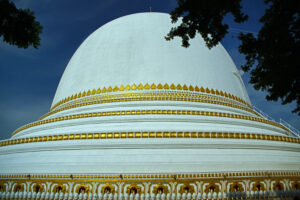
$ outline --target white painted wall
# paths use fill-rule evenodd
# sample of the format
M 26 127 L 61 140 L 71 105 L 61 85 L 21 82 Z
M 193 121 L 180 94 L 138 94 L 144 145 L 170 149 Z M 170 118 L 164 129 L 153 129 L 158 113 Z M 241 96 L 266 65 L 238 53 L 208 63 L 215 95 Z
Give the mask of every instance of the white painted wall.
M 95 140 L 61 141 L 55 142 L 35 143 L 1 147 L 0 158 L 0 174 L 11 173 L 101 173 L 178 173 L 211 172 L 238 171 L 265 171 L 280 170 L 284 171 L 293 170 L 300 170 L 300 149 L 299 144 L 285 143 L 281 142 L 246 140 L 218 139 L 129 139 Z
M 80 46 L 74 54 L 69 63 L 61 79 L 53 101 L 52 106 L 60 100 L 64 98 L 84 91 L 105 87 L 111 87 L 130 84 L 162 83 L 201 86 L 221 90 L 235 95 L 250 103 L 247 93 L 243 84 L 235 74 L 237 69 L 225 49 L 220 45 L 210 50 L 205 45 L 204 41 L 199 37 L 191 41 L 191 46 L 188 48 L 181 47 L 181 40 L 177 38 L 169 42 L 164 39 L 169 30 L 176 25 L 171 24 L 170 15 L 162 13 L 140 13 L 119 18 L 108 23 L 98 29 L 87 38 Z

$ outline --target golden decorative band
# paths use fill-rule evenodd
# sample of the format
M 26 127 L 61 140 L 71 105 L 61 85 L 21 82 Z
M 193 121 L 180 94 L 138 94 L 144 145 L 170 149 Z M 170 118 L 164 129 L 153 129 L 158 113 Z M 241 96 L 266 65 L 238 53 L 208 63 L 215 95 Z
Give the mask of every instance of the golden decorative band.
M 122 180 L 126 179 L 130 180 L 145 179 L 172 179 L 176 178 L 176 180 L 183 179 L 206 178 L 222 178 L 227 179 L 239 177 L 296 177 L 300 177 L 300 171 L 254 171 L 256 172 L 248 171 L 243 172 L 227 172 L 217 173 L 219 172 L 212 173 L 206 172 L 208 173 L 187 173 L 183 174 L 179 173 L 151 174 L 71 174 L 13 174 L 1 174 L 0 179 L 10 179 L 8 180 L 17 179 L 29 179 L 33 180 L 38 179 L 57 179 L 57 181 L 64 179 L 72 179 L 70 180 L 79 179 L 83 180 L 92 179 L 100 179 L 109 181 L 110 180 Z
M 138 86 L 136 84 L 124 86 L 122 85 L 118 87 L 118 86 L 113 87 L 109 86 L 108 88 L 104 87 L 102 88 L 94 89 L 77 93 L 71 96 L 65 98 L 56 103 L 50 110 L 51 111 L 57 107 L 58 106 L 65 103 L 79 98 L 93 95 L 98 94 L 116 92 L 120 91 L 141 90 L 165 90 L 170 91 L 174 90 L 176 91 L 180 91 L 185 90 L 183 91 L 199 92 L 208 94 L 212 94 L 220 96 L 229 98 L 242 103 L 246 105 L 250 108 L 253 108 L 247 102 L 240 98 L 236 96 L 222 91 L 201 87 L 195 86 L 190 85 L 190 86 L 185 85 L 185 83 L 182 87 L 179 83 L 176 87 L 173 83 L 169 86 L 166 82 L 164 85 L 160 83 L 156 85 L 155 83 L 149 85 L 147 82 L 144 86 L 141 82 Z
M 120 92 L 110 93 L 106 94 L 96 95 L 89 97 L 81 98 L 77 100 L 73 100 L 69 103 L 67 102 L 63 104 L 63 107 L 73 105 L 79 103 L 91 101 L 103 100 L 126 99 L 141 97 L 148 98 L 154 97 L 163 98 L 170 98 L 180 99 L 178 98 L 199 99 L 212 100 L 217 101 L 224 102 L 241 106 L 248 108 L 249 108 L 248 106 L 242 103 L 225 97 L 217 96 L 209 94 L 197 93 L 185 91 L 159 91 L 155 90 L 157 91 L 130 91 Z M 251 110 L 253 108 L 251 107 L 250 107 Z
M 245 111 L 250 112 L 260 117 L 262 117 L 252 109 L 234 101 L 221 97 L 211 95 L 207 95 L 183 92 L 173 92 L 157 91 L 155 92 L 151 91 L 137 91 L 133 93 L 120 93 L 90 97 L 74 101 L 64 104 L 64 107 L 56 109 L 42 116 L 40 119 L 44 119 L 46 117 L 59 112 L 62 111 L 74 108 L 91 105 L 107 103 L 118 102 L 143 101 L 180 101 L 189 102 L 206 103 L 220 105 L 240 109 Z
M 299 197 L 300 176 L 299 171 L 293 171 L 289 172 L 283 171 L 276 172 L 270 171 L 263 171 L 253 172 L 248 172 L 201 173 L 185 174 L 178 173 L 146 174 L 92 174 L 88 175 L 84 174 L 28 174 L 0 175 L 0 194 L 3 199 L 32 199 L 36 200 L 47 199 L 139 199 L 171 199 L 184 200 L 189 199 L 193 200 L 200 199 L 206 200 L 219 199 L 225 200 L 240 199 L 246 199 L 250 200 L 259 199 L 293 199 L 290 197 Z
M 19 144 L 41 142 L 53 141 L 72 140 L 78 140 L 101 139 L 119 139 L 150 138 L 205 138 L 228 139 L 239 139 L 260 140 L 277 141 L 281 142 L 296 143 L 300 144 L 300 138 L 281 136 L 270 135 L 250 133 L 243 133 L 221 132 L 170 132 L 164 131 L 166 132 L 119 132 L 97 133 L 84 133 L 78 134 L 80 133 L 58 135 L 54 135 L 34 137 L 23 138 L 17 139 L 12 139 L 4 141 L 0 141 L 0 146 L 6 146 Z
M 14 131 L 12 135 L 14 135 L 19 132 L 26 129 L 40 125 L 62 121 L 76 119 L 88 118 L 95 117 L 117 116 L 136 115 L 186 115 L 209 116 L 214 117 L 229 118 L 247 120 L 254 121 L 271 125 L 281 128 L 289 132 L 290 132 L 286 127 L 282 125 L 275 122 L 260 118 L 250 116 L 234 114 L 230 113 L 214 112 L 203 111 L 185 110 L 123 110 L 121 111 L 115 111 L 99 112 L 87 113 L 77 114 L 61 117 L 42 120 L 32 123 L 26 125 L 21 127 L 15 131 Z

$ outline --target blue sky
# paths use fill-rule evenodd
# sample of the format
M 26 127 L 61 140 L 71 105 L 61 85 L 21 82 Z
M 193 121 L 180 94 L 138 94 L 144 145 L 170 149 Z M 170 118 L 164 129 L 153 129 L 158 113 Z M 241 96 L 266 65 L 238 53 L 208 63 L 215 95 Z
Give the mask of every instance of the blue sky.
M 23 125 L 34 121 L 44 114 L 48 112 L 60 78 L 69 60 L 75 51 L 85 38 L 95 30 L 104 24 L 116 18 L 129 14 L 148 11 L 151 3 L 154 12 L 164 12 L 168 13 L 176 7 L 176 0 L 91 0 L 87 1 L 75 0 L 13 0 L 18 8 L 29 8 L 35 12 L 35 16 L 44 28 L 41 37 L 41 45 L 38 50 L 31 48 L 25 50 L 3 43 L 1 37 L 0 46 L 0 87 L 1 91 L 0 100 L 0 140 L 9 138 L 14 130 Z M 265 8 L 262 0 L 243 0 L 243 7 L 244 12 L 249 15 L 249 21 L 242 24 L 233 24 L 231 15 L 226 17 L 225 22 L 229 23 L 231 27 L 230 32 L 222 42 L 223 45 L 231 56 L 237 67 L 244 63 L 244 57 L 238 53 L 238 48 L 239 42 L 237 39 L 238 31 L 252 32 L 257 33 L 261 25 L 258 20 L 263 13 Z M 248 84 L 249 75 L 244 73 L 243 78 L 251 100 L 254 105 L 278 121 L 281 118 L 300 130 L 300 117 L 290 112 L 295 107 L 295 103 L 290 104 L 283 106 L 278 102 L 269 102 L 265 100 L 265 93 L 254 90 L 252 86 Z

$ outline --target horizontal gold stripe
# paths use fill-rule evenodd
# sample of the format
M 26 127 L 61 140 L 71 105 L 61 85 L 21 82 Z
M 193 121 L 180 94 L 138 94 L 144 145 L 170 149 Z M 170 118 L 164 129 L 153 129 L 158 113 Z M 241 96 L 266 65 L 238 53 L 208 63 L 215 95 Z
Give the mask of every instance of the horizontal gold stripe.
M 154 83 L 150 85 L 148 83 L 144 85 L 139 83 L 138 87 L 136 84 L 124 86 L 122 85 L 118 87 L 119 86 L 115 86 L 113 89 L 110 85 L 108 88 L 105 87 L 81 92 L 65 98 L 56 103 L 50 110 L 51 111 L 60 105 L 70 101 L 84 97 L 93 95 L 97 94 L 101 94 L 121 91 L 148 90 L 153 90 L 182 91 L 186 91 L 197 92 L 201 93 L 212 94 L 224 97 L 238 101 L 246 105 L 250 108 L 253 108 L 247 102 L 240 98 L 236 96 L 222 91 L 206 88 L 195 86 L 191 86 L 193 85 L 188 86 L 184 85 L 182 87 L 179 83 L 176 87 L 174 84 L 168 85 L 167 83 L 163 85 L 159 83 L 158 85 L 154 84 Z
M 156 97 L 161 98 L 180 98 L 199 99 L 212 100 L 230 103 L 233 104 L 246 107 L 252 109 L 252 107 L 249 107 L 240 102 L 223 97 L 207 94 L 197 93 L 182 91 L 133 91 L 129 92 L 118 92 L 110 94 L 107 94 L 97 95 L 89 97 L 81 98 L 77 100 L 74 100 L 68 103 L 66 103 L 62 106 L 68 106 L 79 103 L 85 102 L 102 100 L 125 99 L 135 98 L 139 97 L 148 98 Z
M 98 139 L 123 139 L 128 138 L 126 139 L 139 138 L 206 138 L 229 139 L 241 139 L 260 140 L 264 140 L 284 142 L 293 143 L 300 143 L 300 138 L 295 138 L 291 137 L 270 135 L 249 133 L 243 133 L 221 132 L 170 132 L 164 131 L 166 132 L 121 132 L 89 133 L 73 134 L 53 135 L 45 136 L 33 137 L 18 139 L 13 139 L 5 141 L 0 141 L 0 146 L 4 146 L 20 144 L 28 143 L 41 142 L 53 141 L 72 140 Z
M 243 110 L 254 114 L 260 117 L 262 117 L 252 109 L 242 106 L 234 101 L 228 100 L 222 97 L 217 97 L 209 95 L 190 94 L 186 93 L 179 93 L 161 92 L 143 92 L 135 93 L 115 94 L 104 96 L 99 96 L 91 97 L 76 101 L 73 101 L 69 103 L 64 105 L 64 107 L 57 109 L 53 110 L 50 112 L 42 116 L 40 119 L 44 119 L 44 118 L 56 113 L 66 110 L 79 107 L 98 104 L 118 102 L 144 101 L 182 101 L 187 102 L 206 103 L 219 105 L 226 106 Z
M 44 179 L 68 179 L 69 182 L 71 178 L 74 179 L 120 179 L 135 179 L 174 179 L 174 178 L 178 179 L 209 178 L 222 178 L 227 177 L 225 178 L 238 177 L 268 177 L 272 176 L 281 177 L 287 176 L 285 177 L 293 176 L 295 177 L 300 176 L 300 171 L 257 171 L 253 172 L 249 171 L 250 172 L 227 172 L 217 173 L 219 172 L 213 173 L 193 173 L 179 174 L 181 173 L 171 174 L 166 173 L 164 174 L 107 174 L 72 174 L 72 178 L 70 174 L 11 174 L 1 174 L 0 179 L 42 179 L 44 182 Z
M 91 113 L 87 113 L 77 114 L 61 117 L 43 120 L 32 123 L 26 125 L 21 127 L 15 131 L 14 131 L 12 135 L 14 135 L 19 132 L 26 129 L 40 125 L 56 122 L 61 121 L 76 119 L 95 117 L 113 116 L 144 115 L 188 115 L 207 116 L 227 118 L 231 118 L 238 119 L 254 121 L 258 122 L 272 125 L 283 129 L 289 132 L 287 128 L 282 125 L 275 122 L 260 118 L 249 116 L 234 114 L 228 113 L 214 112 L 202 111 L 180 110 L 123 110 L 121 111 L 96 112 Z

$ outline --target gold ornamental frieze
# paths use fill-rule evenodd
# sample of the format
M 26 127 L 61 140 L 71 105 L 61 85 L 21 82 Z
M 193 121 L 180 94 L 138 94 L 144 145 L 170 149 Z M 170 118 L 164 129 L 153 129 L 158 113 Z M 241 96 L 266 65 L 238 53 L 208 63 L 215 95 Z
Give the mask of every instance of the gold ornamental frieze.
M 19 132 L 26 129 L 37 126 L 61 121 L 65 121 L 69 120 L 87 118 L 100 117 L 115 116 L 119 116 L 142 115 L 185 115 L 204 116 L 217 117 L 222 118 L 226 118 L 246 120 L 272 125 L 280 128 L 288 132 L 291 132 L 286 127 L 278 123 L 262 118 L 245 115 L 234 114 L 230 113 L 214 112 L 207 111 L 185 110 L 123 110 L 119 111 L 113 111 L 101 112 L 85 113 L 77 114 L 54 118 L 44 120 L 40 120 L 23 126 L 14 131 L 12 135 L 14 135 Z
M 98 88 L 99 89 L 93 89 L 77 93 L 63 99 L 58 102 L 53 106 L 51 107 L 50 111 L 51 111 L 60 105 L 68 102 L 73 100 L 85 97 L 90 96 L 115 92 L 132 91 L 139 91 L 156 90 L 161 91 L 159 90 L 172 91 L 188 91 L 198 93 L 208 94 L 212 94 L 218 96 L 224 97 L 237 101 L 246 105 L 250 108 L 253 108 L 246 101 L 236 96 L 226 92 L 220 91 L 217 89 L 212 89 L 190 85 L 190 86 L 178 84 L 176 87 L 173 83 L 169 86 L 170 85 L 166 83 L 164 84 L 159 83 L 159 84 L 152 83 L 151 85 L 147 83 L 143 85 L 141 82 L 138 86 L 135 84 L 123 86 L 123 85 L 119 86 Z
M 80 133 L 57 135 L 52 135 L 35 137 L 31 137 L 16 139 L 12 139 L 0 141 L 0 146 L 7 146 L 20 144 L 41 142 L 56 141 L 84 140 L 92 140 L 115 139 L 133 139 L 162 138 L 190 138 L 199 139 L 204 138 L 227 139 L 254 140 L 261 140 L 283 142 L 292 143 L 296 143 L 300 144 L 300 140 L 299 138 L 283 136 L 270 135 L 264 134 L 232 132 L 169 132 L 167 131 L 163 132 L 157 131 L 159 132 L 120 132 L 84 133 Z
M 46 199 L 116 199 L 120 198 L 143 199 L 143 198 L 168 199 L 174 198 L 183 200 L 188 199 L 217 199 L 230 200 L 235 198 L 244 199 L 272 199 L 276 198 L 285 199 L 292 199 L 296 197 L 300 197 L 300 171 L 258 171 L 256 172 L 234 172 L 212 173 L 168 174 L 32 174 L 29 176 L 26 174 L 4 174 L 0 175 L 0 197 L 3 199 L 36 199 L 34 200 Z
M 41 117 L 40 119 L 43 119 L 49 116 L 59 112 L 75 108 L 86 106 L 101 104 L 111 103 L 130 102 L 153 101 L 173 101 L 182 102 L 203 103 L 208 104 L 219 105 L 239 109 L 244 111 L 249 112 L 258 116 L 261 117 L 261 115 L 251 108 L 236 101 L 230 100 L 224 97 L 220 97 L 206 94 L 197 94 L 186 92 L 177 92 L 155 91 L 156 92 L 150 91 L 135 91 L 134 93 L 130 92 L 124 93 L 117 93 L 106 95 L 101 95 L 83 98 L 65 103 L 62 105 L 55 108 L 57 109 L 52 110 Z

